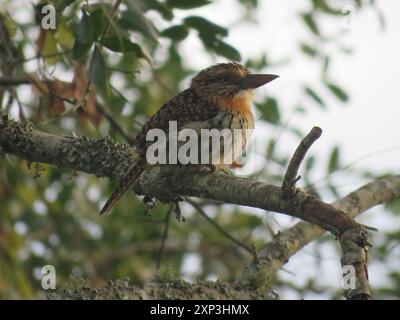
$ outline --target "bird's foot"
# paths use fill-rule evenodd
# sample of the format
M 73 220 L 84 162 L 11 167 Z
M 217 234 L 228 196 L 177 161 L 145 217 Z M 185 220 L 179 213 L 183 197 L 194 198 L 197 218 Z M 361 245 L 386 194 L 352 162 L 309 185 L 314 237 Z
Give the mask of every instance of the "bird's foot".
M 183 199 L 179 197 L 179 199 L 176 199 L 173 203 L 172 201 L 171 205 L 176 215 L 176 220 L 179 222 L 185 222 L 185 218 L 182 214 L 181 209 L 180 211 L 179 201 L 183 201 Z
M 143 201 L 145 205 L 145 209 L 144 213 L 146 217 L 147 216 L 151 217 L 151 212 L 152 210 L 155 206 L 156 205 L 155 200 L 154 198 L 146 195 L 143 199 Z

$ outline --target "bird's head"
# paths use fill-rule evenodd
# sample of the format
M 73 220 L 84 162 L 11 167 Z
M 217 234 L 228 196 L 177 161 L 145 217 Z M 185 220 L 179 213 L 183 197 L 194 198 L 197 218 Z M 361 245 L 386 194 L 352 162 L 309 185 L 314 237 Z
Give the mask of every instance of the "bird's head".
M 251 74 L 249 70 L 240 64 L 233 62 L 228 63 L 221 63 L 205 69 L 198 73 L 191 81 L 191 88 L 202 98 L 223 108 L 230 108 L 236 102 L 241 101 L 241 103 L 249 104 L 254 96 L 253 90 L 277 78 L 277 75 L 269 74 Z

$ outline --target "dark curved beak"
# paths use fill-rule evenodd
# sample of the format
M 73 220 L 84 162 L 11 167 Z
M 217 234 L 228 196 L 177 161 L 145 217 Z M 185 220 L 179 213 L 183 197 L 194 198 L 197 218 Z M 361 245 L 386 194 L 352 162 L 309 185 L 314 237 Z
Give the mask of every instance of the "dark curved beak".
M 278 75 L 270 74 L 252 74 L 246 76 L 240 80 L 239 85 L 242 89 L 254 89 L 264 85 L 270 82 L 279 77 Z

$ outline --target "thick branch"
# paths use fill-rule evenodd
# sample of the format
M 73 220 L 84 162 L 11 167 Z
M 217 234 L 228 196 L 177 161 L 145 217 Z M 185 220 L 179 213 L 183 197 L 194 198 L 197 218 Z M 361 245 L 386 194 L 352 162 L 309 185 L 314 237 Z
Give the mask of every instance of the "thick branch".
M 107 137 L 95 139 L 89 139 L 85 137 L 76 137 L 60 136 L 49 134 L 35 130 L 30 123 L 19 124 L 14 121 L 8 120 L 8 116 L 0 113 L 0 152 L 12 154 L 29 161 L 47 163 L 63 168 L 67 168 L 84 172 L 94 174 L 98 177 L 107 177 L 117 180 L 121 178 L 126 172 L 129 167 L 131 162 L 135 155 L 133 149 L 126 144 L 119 144 Z
M 87 281 L 74 278 L 67 286 L 55 293 L 50 294 L 48 298 L 56 300 L 60 299 L 97 300 L 118 300 L 122 299 L 126 300 L 161 299 L 184 300 L 194 299 L 199 300 L 211 300 L 232 299 L 236 300 L 247 299 L 252 300 L 259 299 L 268 300 L 277 299 L 277 295 L 271 291 L 260 291 L 254 288 L 244 288 L 236 284 L 234 285 L 218 281 L 214 282 L 210 281 L 202 281 L 192 284 L 182 280 L 173 280 L 160 278 L 157 282 L 153 282 L 143 287 L 131 284 L 128 279 L 123 279 L 114 281 L 110 281 L 107 285 L 100 287 L 91 287 Z
M 197 167 L 187 166 L 171 166 L 166 165 L 152 167 L 141 176 L 135 187 L 136 193 L 156 196 L 163 193 L 166 185 L 169 191 L 184 196 L 192 196 L 217 200 L 229 203 L 254 207 L 286 214 L 317 224 L 337 235 L 347 230 L 357 227 L 356 222 L 344 213 L 304 192 L 299 190 L 288 200 L 282 198 L 282 191 L 280 187 L 243 178 L 229 176 L 217 172 L 213 173 L 199 171 Z M 29 161 L 47 163 L 88 173 L 101 177 L 107 177 L 118 180 L 124 176 L 135 156 L 134 150 L 125 144 L 119 144 L 108 138 L 89 139 L 85 137 L 77 138 L 47 134 L 36 130 L 28 123 L 22 125 L 8 119 L 7 115 L 2 115 L 0 121 L 0 146 L 5 153 L 13 154 Z

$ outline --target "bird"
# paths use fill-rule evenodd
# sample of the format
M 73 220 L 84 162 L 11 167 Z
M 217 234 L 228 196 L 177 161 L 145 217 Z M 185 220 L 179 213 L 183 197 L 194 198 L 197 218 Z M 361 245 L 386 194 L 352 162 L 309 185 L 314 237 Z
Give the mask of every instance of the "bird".
M 242 136 L 228 151 L 219 145 L 217 150 L 212 150 L 213 146 L 205 149 L 198 146 L 200 152 L 212 154 L 214 152 L 219 153 L 228 152 L 233 159 L 229 164 L 224 162 L 208 164 L 211 169 L 225 170 L 229 167 L 233 168 L 240 167 L 235 161 L 246 148 L 252 129 L 254 129 L 255 121 L 252 109 L 252 104 L 255 89 L 264 85 L 280 76 L 272 74 L 253 74 L 244 66 L 236 62 L 227 62 L 214 65 L 202 70 L 191 79 L 190 86 L 164 104 L 144 125 L 135 138 L 133 145 L 138 155 L 117 187 L 101 209 L 100 215 L 108 214 L 116 203 L 133 185 L 147 166 L 146 152 L 152 143 L 147 138 L 147 134 L 153 129 L 160 129 L 168 133 L 170 121 L 175 121 L 177 125 L 177 130 L 192 129 L 198 131 L 205 129 L 218 129 L 241 130 Z

